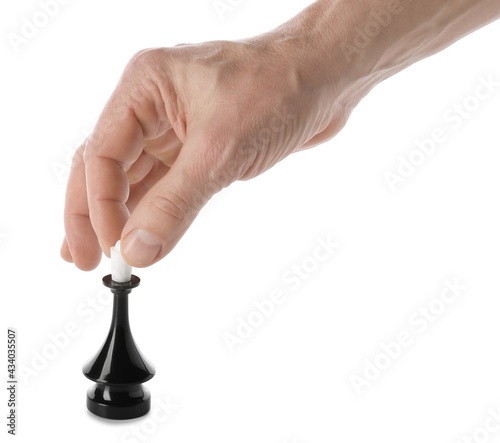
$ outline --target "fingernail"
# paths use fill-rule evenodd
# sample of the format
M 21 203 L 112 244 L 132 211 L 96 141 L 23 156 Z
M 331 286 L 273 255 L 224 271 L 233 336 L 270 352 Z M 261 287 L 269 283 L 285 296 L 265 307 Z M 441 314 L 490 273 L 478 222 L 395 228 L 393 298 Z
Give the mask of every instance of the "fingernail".
M 126 257 L 131 261 L 139 265 L 149 265 L 154 261 L 161 249 L 161 243 L 156 237 L 147 231 L 140 229 L 135 229 L 125 238 L 124 243 L 123 251 Z

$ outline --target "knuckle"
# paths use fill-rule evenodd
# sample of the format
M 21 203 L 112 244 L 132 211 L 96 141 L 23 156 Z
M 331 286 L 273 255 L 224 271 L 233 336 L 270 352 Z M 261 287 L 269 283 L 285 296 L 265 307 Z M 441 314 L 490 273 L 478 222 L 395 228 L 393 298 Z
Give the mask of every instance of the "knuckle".
M 162 65 L 165 58 L 165 52 L 163 48 L 150 48 L 139 51 L 133 55 L 128 64 L 125 71 L 134 73 L 137 72 L 144 73 L 145 71 L 149 72 L 153 72 Z
M 136 53 L 130 60 L 126 67 L 119 87 L 121 100 L 125 100 L 127 106 L 135 109 L 150 106 L 145 104 L 152 100 L 159 105 L 156 105 L 155 112 L 159 109 L 162 113 L 166 104 L 162 104 L 166 97 L 172 97 L 172 89 L 170 80 L 171 58 L 169 48 L 154 48 L 142 50 Z
M 135 53 L 131 58 L 129 62 L 130 66 L 141 66 L 148 62 L 151 58 L 150 53 L 153 50 L 149 48 L 145 49 L 143 49 Z
M 175 220 L 179 223 L 183 222 L 189 215 L 192 209 L 185 199 L 174 191 L 170 190 L 165 192 L 164 190 L 162 194 L 157 194 L 150 200 L 150 206 L 161 213 Z

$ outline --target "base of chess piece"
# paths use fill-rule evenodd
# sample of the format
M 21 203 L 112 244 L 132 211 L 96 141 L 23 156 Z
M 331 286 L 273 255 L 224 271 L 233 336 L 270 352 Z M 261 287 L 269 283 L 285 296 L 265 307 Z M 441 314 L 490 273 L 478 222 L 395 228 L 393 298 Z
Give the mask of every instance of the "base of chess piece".
M 149 412 L 151 405 L 151 396 L 149 390 L 141 384 L 132 387 L 128 386 L 121 387 L 119 386 L 108 386 L 101 383 L 97 383 L 93 386 L 91 386 L 87 392 L 87 407 L 89 411 L 98 416 L 110 419 L 130 419 L 142 416 Z

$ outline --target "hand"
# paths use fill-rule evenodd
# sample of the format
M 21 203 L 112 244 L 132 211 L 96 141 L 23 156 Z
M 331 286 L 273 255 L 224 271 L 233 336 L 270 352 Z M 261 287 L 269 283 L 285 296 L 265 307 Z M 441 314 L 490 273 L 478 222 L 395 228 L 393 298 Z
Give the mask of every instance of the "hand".
M 413 63 L 446 47 L 468 33 L 500 17 L 500 0 L 462 0 L 451 8 L 449 0 L 318 0 L 290 21 L 262 36 L 235 42 L 216 42 L 142 51 L 131 60 L 91 134 L 75 155 L 66 195 L 65 220 L 66 235 L 61 251 L 63 258 L 86 270 L 96 267 L 103 251 L 109 256 L 109 248 L 120 238 L 125 259 L 135 267 L 147 266 L 163 258 L 177 243 L 206 202 L 216 193 L 233 182 L 257 176 L 291 153 L 323 142 L 340 131 L 354 107 L 375 85 Z
M 301 67 L 305 63 L 283 47 L 266 38 L 234 42 L 215 42 L 141 51 L 131 59 L 91 134 L 76 153 L 68 183 L 64 218 L 66 235 L 61 251 L 63 258 L 86 271 L 98 266 L 102 250 L 109 256 L 109 248 L 120 238 L 125 259 L 134 266 L 141 267 L 157 262 L 172 250 L 206 202 L 217 192 L 237 180 L 244 180 L 257 176 L 293 152 L 322 142 L 336 134 L 345 123 L 350 111 L 348 107 L 338 104 L 332 94 L 324 95 L 324 89 Z

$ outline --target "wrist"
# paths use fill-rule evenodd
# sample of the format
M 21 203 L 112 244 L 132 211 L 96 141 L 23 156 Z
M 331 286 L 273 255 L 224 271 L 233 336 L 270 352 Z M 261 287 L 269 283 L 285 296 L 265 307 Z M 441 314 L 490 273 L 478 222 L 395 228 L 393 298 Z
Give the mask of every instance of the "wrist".
M 439 51 L 470 32 L 500 17 L 499 0 L 420 0 L 416 2 L 411 0 L 318 0 L 292 19 L 260 38 L 273 46 L 297 72 L 305 88 L 318 93 L 329 101 L 333 100 L 351 109 L 377 84 L 417 61 Z
M 363 49 L 356 47 L 360 44 L 356 39 L 355 29 L 359 26 L 362 18 L 368 15 L 370 11 L 365 11 L 367 2 L 352 0 L 332 2 L 320 0 L 308 7 L 297 16 L 275 29 L 256 38 L 260 44 L 266 45 L 289 70 L 294 71 L 300 85 L 301 90 L 328 106 L 334 102 L 348 109 L 352 109 L 369 91 L 377 83 L 379 78 L 376 63 L 375 49 L 368 44 Z

